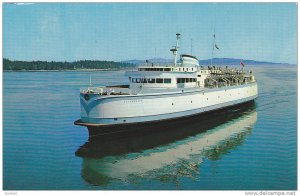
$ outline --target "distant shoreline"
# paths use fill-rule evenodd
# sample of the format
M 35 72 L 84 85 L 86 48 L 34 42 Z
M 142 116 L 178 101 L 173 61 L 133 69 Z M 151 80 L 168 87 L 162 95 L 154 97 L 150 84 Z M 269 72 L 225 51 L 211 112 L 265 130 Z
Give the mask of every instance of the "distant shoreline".
M 50 61 L 52 62 L 44 61 L 23 61 L 11 60 L 4 58 L 3 59 L 3 71 L 10 72 L 44 72 L 49 71 L 53 72 L 68 71 L 102 71 L 115 70 L 126 69 L 130 68 L 135 67 L 135 65 L 130 63 L 115 62 L 111 61 L 87 60 L 83 60 L 72 62 L 58 62 Z
M 83 69 L 69 70 L 65 69 L 67 70 L 3 70 L 3 72 L 83 72 L 100 71 L 115 71 L 130 70 L 127 68 L 118 68 L 114 69 Z
M 118 68 L 98 69 L 74 69 L 76 70 L 71 69 L 53 70 L 4 70 L 3 68 L 3 72 L 89 72 L 106 71 L 122 71 L 131 70 L 137 67 L 138 66 L 134 66 L 130 67 Z M 270 64 L 268 65 L 273 65 L 277 66 L 280 65 L 285 66 L 283 65 L 290 66 L 297 66 L 297 64 Z M 262 65 L 256 64 L 249 64 L 246 66 L 266 66 L 266 64 L 260 64 Z M 206 65 L 201 65 L 204 66 L 208 66 Z M 222 66 L 226 66 L 224 65 L 219 65 Z
M 58 62 L 50 61 L 52 62 L 44 61 L 26 61 L 10 60 L 3 57 L 3 72 L 85 72 L 108 71 L 131 70 L 144 63 L 146 61 L 140 60 L 133 60 L 118 62 L 109 61 L 91 60 L 83 60 L 72 62 Z M 240 66 L 241 59 L 225 58 L 214 58 L 213 61 L 215 66 Z M 281 65 L 290 66 L 293 64 L 281 63 L 263 62 L 251 60 L 243 60 L 243 62 L 246 66 L 254 66 Z M 150 63 L 159 65 L 172 64 L 168 59 L 150 59 Z M 206 60 L 199 60 L 201 66 L 211 66 L 212 59 L 208 59 Z

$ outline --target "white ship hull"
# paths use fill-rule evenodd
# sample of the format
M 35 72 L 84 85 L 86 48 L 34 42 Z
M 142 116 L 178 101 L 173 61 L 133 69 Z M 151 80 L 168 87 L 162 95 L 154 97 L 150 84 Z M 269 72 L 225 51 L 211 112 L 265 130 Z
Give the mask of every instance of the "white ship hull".
M 90 126 L 97 125 L 107 125 L 122 124 L 144 122 L 163 120 L 176 118 L 198 114 L 250 101 L 256 98 L 258 94 L 256 81 L 247 84 L 217 88 L 196 88 L 174 91 L 169 93 L 149 94 L 126 95 L 116 96 L 103 96 L 97 95 L 91 98 L 87 101 L 82 94 L 80 97 L 81 105 L 81 117 L 82 125 Z

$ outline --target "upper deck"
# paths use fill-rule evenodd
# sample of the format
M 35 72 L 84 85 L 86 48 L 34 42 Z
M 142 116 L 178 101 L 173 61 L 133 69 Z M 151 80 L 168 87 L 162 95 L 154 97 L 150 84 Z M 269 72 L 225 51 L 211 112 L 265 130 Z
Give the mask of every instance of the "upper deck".
M 161 65 L 156 65 L 148 61 L 144 64 L 137 67 L 137 70 L 131 71 L 127 71 L 125 74 L 128 78 L 129 85 L 102 87 L 91 87 L 83 89 L 80 93 L 86 94 L 113 95 L 117 96 L 124 95 L 129 95 L 150 92 L 159 92 L 161 93 L 169 91 L 179 91 L 189 89 L 218 88 L 224 86 L 230 86 L 239 85 L 255 81 L 255 79 L 251 71 L 247 75 L 243 70 L 233 69 L 228 69 L 228 67 L 209 66 L 205 67 L 199 65 L 198 59 L 194 56 L 186 54 L 181 54 L 179 60 L 177 58 L 177 53 L 179 48 L 178 43 L 181 34 L 176 34 L 177 38 L 176 46 L 170 50 L 172 51 L 174 56 L 174 62 L 169 64 Z

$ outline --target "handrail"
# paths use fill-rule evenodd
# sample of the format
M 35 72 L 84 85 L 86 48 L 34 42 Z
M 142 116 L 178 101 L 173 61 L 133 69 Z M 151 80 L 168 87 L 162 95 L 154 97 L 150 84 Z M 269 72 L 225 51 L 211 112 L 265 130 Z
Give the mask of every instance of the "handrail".
M 86 87 L 80 88 L 80 93 L 87 94 L 85 93 L 91 94 L 108 95 L 128 95 L 132 94 L 131 90 L 129 88 L 111 87 L 99 86 L 97 87 Z

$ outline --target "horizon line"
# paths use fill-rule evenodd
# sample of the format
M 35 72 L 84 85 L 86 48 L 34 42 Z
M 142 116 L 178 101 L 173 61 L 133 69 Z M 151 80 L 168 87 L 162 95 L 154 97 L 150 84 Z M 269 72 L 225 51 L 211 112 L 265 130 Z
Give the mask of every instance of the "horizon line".
M 64 60 L 59 61 L 53 60 L 22 60 L 12 59 L 5 57 L 1 58 L 4 60 L 5 59 L 12 61 L 16 61 L 33 62 L 39 61 L 46 62 L 63 62 L 72 63 L 80 61 L 100 61 L 115 62 L 126 63 L 126 61 L 144 61 L 153 59 L 157 59 L 172 60 L 173 62 L 173 59 L 169 59 L 160 57 L 147 59 L 138 59 L 120 60 L 116 61 L 112 60 L 108 60 L 92 59 L 83 59 L 70 61 Z M 204 61 L 214 59 L 228 59 L 244 61 L 254 61 L 260 63 L 267 63 L 278 64 L 282 64 L 297 65 L 298 63 L 277 62 L 266 61 L 260 60 L 247 59 L 237 58 L 224 57 L 221 57 L 219 58 L 199 59 L 197 60 L 200 61 Z

